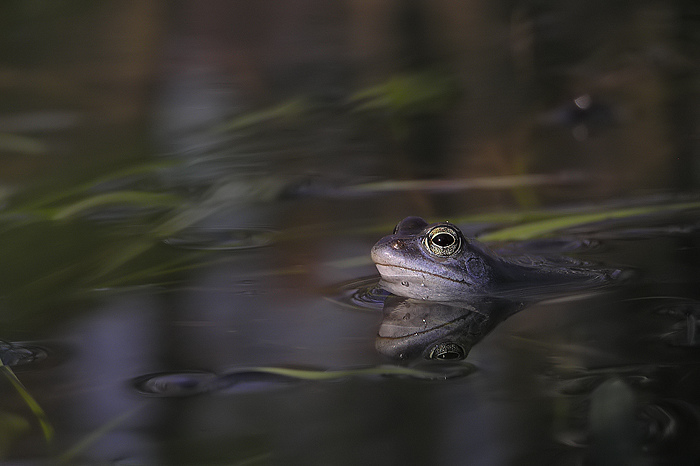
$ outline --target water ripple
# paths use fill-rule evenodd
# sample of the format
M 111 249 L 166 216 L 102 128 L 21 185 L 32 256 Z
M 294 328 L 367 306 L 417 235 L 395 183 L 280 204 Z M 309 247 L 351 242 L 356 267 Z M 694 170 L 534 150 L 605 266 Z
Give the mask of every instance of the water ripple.
M 329 299 L 345 307 L 357 310 L 372 311 L 382 310 L 386 299 L 391 294 L 385 290 L 379 287 L 379 276 L 369 276 L 360 278 L 345 282 L 330 288 L 326 293 Z
M 140 394 L 162 397 L 181 397 L 190 396 L 203 393 L 209 390 L 210 386 L 217 378 L 216 374 L 205 372 L 164 372 L 162 373 L 150 374 L 139 377 L 133 381 L 135 387 Z
M 24 365 L 44 360 L 48 355 L 48 351 L 44 348 L 27 343 L 19 342 L 12 342 L 0 341 L 0 358 L 5 366 L 17 366 Z

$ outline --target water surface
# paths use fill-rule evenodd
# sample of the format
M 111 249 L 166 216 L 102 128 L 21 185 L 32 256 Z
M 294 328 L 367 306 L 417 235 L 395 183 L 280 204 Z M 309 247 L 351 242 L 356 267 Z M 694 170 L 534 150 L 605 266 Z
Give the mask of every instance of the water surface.
M 575 1 L 549 5 L 473 2 L 451 5 L 416 1 L 384 6 L 370 2 L 177 2 L 137 2 L 130 6 L 70 1 L 35 4 L 9 0 L 0 7 L 0 304 L 0 459 L 11 464 L 410 464 L 555 465 L 584 464 L 695 464 L 698 458 L 700 277 L 698 171 L 694 161 L 697 81 L 691 4 L 619 6 Z M 452 223 L 505 254 L 557 257 L 565 264 L 580 261 L 630 272 L 609 286 L 569 290 L 553 296 L 534 286 L 526 307 L 489 327 L 463 359 L 390 358 L 376 349 L 386 298 L 368 254 L 373 244 L 409 214 Z

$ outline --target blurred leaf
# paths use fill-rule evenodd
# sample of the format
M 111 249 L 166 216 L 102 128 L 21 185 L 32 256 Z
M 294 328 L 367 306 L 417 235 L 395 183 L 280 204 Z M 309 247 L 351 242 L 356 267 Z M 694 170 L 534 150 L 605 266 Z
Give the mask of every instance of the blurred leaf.
M 0 151 L 4 151 L 24 154 L 29 155 L 36 155 L 44 153 L 48 151 L 47 146 L 42 142 L 33 138 L 6 133 L 0 133 Z
M 154 174 L 161 169 L 170 167 L 182 162 L 176 162 L 171 160 L 167 160 L 156 163 L 150 163 L 132 166 L 127 167 L 123 169 L 115 171 L 80 184 L 55 191 L 15 207 L 15 211 L 34 213 L 38 209 L 58 202 L 62 200 L 86 195 L 97 186 L 117 180 L 129 177 L 134 177 L 138 175 L 147 175 Z
M 215 128 L 216 132 L 234 131 L 278 119 L 295 119 L 307 112 L 308 104 L 303 98 L 296 98 L 273 107 L 253 112 L 243 114 Z
M 0 231 L 0 255 L 3 259 L 3 266 L 0 270 L 0 293 L 9 306 L 7 310 L 1 310 L 3 318 L 16 324 L 16 319 L 29 318 L 23 311 L 36 310 L 62 296 L 84 277 L 94 274 L 95 263 L 100 252 L 112 246 L 109 236 L 104 228 L 96 228 L 94 224 L 83 222 L 55 222 L 44 220 L 25 224 L 20 224 Z
M 398 116 L 406 116 L 414 114 L 433 113 L 440 113 L 453 105 L 457 94 L 456 83 L 449 75 L 432 71 L 427 71 L 422 73 L 394 76 L 384 83 L 380 84 L 358 91 L 350 97 L 350 102 L 355 105 L 355 110 L 373 112 L 379 111 Z
M 436 192 L 454 192 L 464 190 L 491 190 L 553 185 L 567 185 L 582 180 L 583 177 L 567 174 L 523 174 L 519 175 L 453 179 L 429 179 L 407 180 L 388 180 L 359 184 L 345 188 L 342 191 L 351 194 L 359 193 L 364 194 L 370 193 L 419 191 Z
M 149 192 L 129 191 L 118 191 L 95 195 L 58 209 L 51 217 L 54 220 L 63 220 L 97 207 L 103 207 L 107 205 L 134 205 L 144 207 L 151 207 L 155 206 L 166 207 L 173 207 L 182 201 L 180 197 L 175 195 Z

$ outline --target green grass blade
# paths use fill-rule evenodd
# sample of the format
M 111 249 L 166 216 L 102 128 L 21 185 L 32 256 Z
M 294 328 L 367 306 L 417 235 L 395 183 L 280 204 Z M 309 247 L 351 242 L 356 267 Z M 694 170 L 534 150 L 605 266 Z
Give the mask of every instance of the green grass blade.
M 37 419 L 40 425 L 47 443 L 51 443 L 54 436 L 54 430 L 45 413 L 41 407 L 31 395 L 14 373 L 10 367 L 3 364 L 0 358 L 0 369 L 11 383 L 20 396 L 30 409 Z
M 635 207 L 599 212 L 589 212 L 556 217 L 514 226 L 480 236 L 479 240 L 486 241 L 525 240 L 544 236 L 559 230 L 601 221 L 628 218 L 636 216 L 696 208 L 700 208 L 700 202 L 687 202 L 667 205 L 658 205 Z

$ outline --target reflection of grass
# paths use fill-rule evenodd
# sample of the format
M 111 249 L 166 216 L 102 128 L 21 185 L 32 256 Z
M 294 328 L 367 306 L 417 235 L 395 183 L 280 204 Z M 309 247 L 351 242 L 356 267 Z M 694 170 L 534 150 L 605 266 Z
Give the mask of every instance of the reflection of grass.
M 368 376 L 405 376 L 418 379 L 434 380 L 447 378 L 448 373 L 427 371 L 408 367 L 389 365 L 382 365 L 373 367 L 353 369 L 324 371 L 320 370 L 313 370 L 297 369 L 281 367 L 260 367 L 249 369 L 250 371 L 273 374 L 302 380 L 317 381 L 337 380 L 349 377 Z M 472 366 L 465 363 L 459 367 L 471 370 Z
M 140 404 L 130 410 L 120 414 L 108 422 L 91 432 L 67 451 L 60 455 L 59 460 L 60 463 L 70 463 L 79 455 L 89 448 L 89 447 L 109 433 L 120 427 L 128 420 L 146 405 Z

